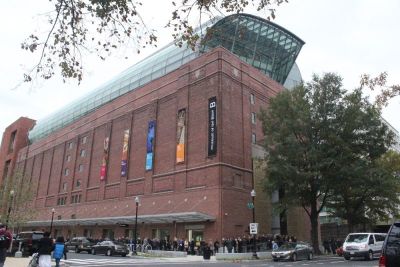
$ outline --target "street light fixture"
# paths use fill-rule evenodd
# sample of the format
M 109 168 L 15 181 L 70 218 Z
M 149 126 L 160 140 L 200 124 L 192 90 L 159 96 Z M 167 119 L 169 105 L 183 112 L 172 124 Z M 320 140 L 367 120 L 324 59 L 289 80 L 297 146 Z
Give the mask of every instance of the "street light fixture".
M 137 222 L 138 212 L 138 208 L 140 200 L 138 196 L 136 196 L 135 199 L 136 208 L 135 221 L 134 239 L 133 250 L 133 254 L 136 255 L 137 255 L 137 250 L 136 252 L 137 244 Z
M 52 214 L 50 228 L 50 236 L 52 236 L 52 232 L 53 222 L 55 210 L 56 209 L 52 208 Z
M 255 199 L 256 193 L 254 189 L 253 188 L 250 194 L 251 194 L 253 206 L 252 207 L 252 222 L 255 223 Z M 253 255 L 252 255 L 254 259 L 258 259 L 256 245 L 256 234 L 253 234 Z
M 6 227 L 8 227 L 8 225 L 10 214 L 11 213 L 13 200 L 14 194 L 15 193 L 14 190 L 11 190 L 10 193 L 10 200 L 7 214 L 6 221 Z

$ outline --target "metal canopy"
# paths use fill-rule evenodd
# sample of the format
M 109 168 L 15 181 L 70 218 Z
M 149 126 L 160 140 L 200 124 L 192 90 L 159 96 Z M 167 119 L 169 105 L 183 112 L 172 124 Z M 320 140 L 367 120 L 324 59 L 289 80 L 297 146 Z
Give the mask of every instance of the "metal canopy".
M 210 215 L 198 212 L 185 212 L 181 213 L 174 213 L 151 215 L 141 215 L 137 217 L 138 223 L 157 224 L 171 223 L 175 222 L 180 223 L 215 221 L 215 217 Z M 103 225 L 126 224 L 135 224 L 135 216 L 123 216 L 119 217 L 111 217 L 89 218 L 76 219 L 60 220 L 53 220 L 53 226 L 74 226 L 79 225 L 88 226 Z M 49 219 L 45 221 L 30 221 L 25 224 L 25 226 L 50 226 L 51 222 Z

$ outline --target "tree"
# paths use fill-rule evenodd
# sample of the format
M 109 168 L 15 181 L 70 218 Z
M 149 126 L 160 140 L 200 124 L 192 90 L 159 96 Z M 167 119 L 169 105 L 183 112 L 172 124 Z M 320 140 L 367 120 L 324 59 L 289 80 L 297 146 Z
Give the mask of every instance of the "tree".
M 0 190 L 0 199 L 2 200 L 0 204 L 0 212 L 1 220 L 5 223 L 8 219 L 8 226 L 11 228 L 18 228 L 26 222 L 34 217 L 35 213 L 35 209 L 33 207 L 33 201 L 35 197 L 35 184 L 29 177 L 25 176 L 18 170 L 11 175 L 7 177 L 5 182 Z
M 314 75 L 311 82 L 299 86 L 291 91 L 283 91 L 270 101 L 268 108 L 261 112 L 261 116 L 265 138 L 266 159 L 267 163 L 266 174 L 267 187 L 269 191 L 284 190 L 283 198 L 279 200 L 281 207 L 292 206 L 301 206 L 309 216 L 311 227 L 311 238 L 315 251 L 319 253 L 318 220 L 319 214 L 324 207 L 332 198 L 335 189 L 340 185 L 344 186 L 346 176 L 351 169 L 347 167 L 348 162 L 365 157 L 369 158 L 380 149 L 385 152 L 393 137 L 385 125 L 379 119 L 380 112 L 371 106 L 361 96 L 360 89 L 348 94 L 342 87 L 342 80 L 340 76 L 328 72 L 321 77 Z M 365 144 L 370 150 L 357 153 L 353 150 L 361 144 Z M 364 122 L 357 121 L 361 115 L 354 116 L 359 113 L 363 115 Z M 371 123 L 365 123 L 370 119 Z
M 372 91 L 376 90 L 380 90 L 380 93 L 376 96 L 375 101 L 375 105 L 380 109 L 388 105 L 388 102 L 393 98 L 400 95 L 400 84 L 387 85 L 387 79 L 388 75 L 387 72 L 381 72 L 377 77 L 372 77 L 368 74 L 362 74 L 360 82 L 361 88 L 368 88 Z
M 54 6 L 53 12 L 47 14 L 50 27 L 45 36 L 30 35 L 21 45 L 23 49 L 41 54 L 38 63 L 29 72 L 24 74 L 24 82 L 30 82 L 34 78 L 38 76 L 44 79 L 51 79 L 59 69 L 64 80 L 69 77 L 81 81 L 83 77 L 83 56 L 85 52 L 95 53 L 103 60 L 122 45 L 133 45 L 138 53 L 143 48 L 149 45 L 155 45 L 157 41 L 157 32 L 153 29 L 148 28 L 139 11 L 142 2 L 134 0 L 50 0 Z M 186 44 L 194 49 L 199 37 L 189 17 L 199 14 L 200 22 L 202 17 L 215 17 L 215 13 L 223 11 L 230 13 L 241 12 L 249 5 L 253 5 L 259 10 L 267 10 L 272 18 L 275 14 L 274 5 L 278 5 L 288 0 L 181 0 L 170 2 L 174 9 L 166 26 L 174 29 L 173 36 L 178 45 Z M 144 4 L 154 4 L 154 0 L 149 2 Z

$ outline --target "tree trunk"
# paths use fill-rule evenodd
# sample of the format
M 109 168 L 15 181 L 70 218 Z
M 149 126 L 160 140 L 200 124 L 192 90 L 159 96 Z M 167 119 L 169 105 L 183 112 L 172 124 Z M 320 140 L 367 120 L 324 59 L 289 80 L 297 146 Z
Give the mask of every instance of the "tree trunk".
M 318 215 L 319 215 L 317 211 L 317 202 L 316 200 L 312 203 L 311 208 L 310 218 L 311 224 L 311 238 L 314 251 L 315 254 L 317 255 L 321 254 L 321 252 L 319 248 L 319 232 Z

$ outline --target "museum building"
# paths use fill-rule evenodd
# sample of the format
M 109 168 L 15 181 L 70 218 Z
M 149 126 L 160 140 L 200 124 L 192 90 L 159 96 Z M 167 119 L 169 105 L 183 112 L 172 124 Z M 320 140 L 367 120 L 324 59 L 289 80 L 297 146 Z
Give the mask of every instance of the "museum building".
M 133 237 L 136 215 L 136 198 L 138 202 L 137 233 L 142 238 L 179 238 L 211 241 L 218 239 L 248 235 L 253 212 L 248 206 L 251 201 L 250 191 L 256 190 L 256 222 L 260 223 L 258 234 L 279 233 L 280 219 L 271 212 L 271 198 L 263 190 L 262 183 L 263 135 L 261 122 L 257 116 L 261 108 L 267 107 L 270 98 L 301 81 L 301 76 L 295 61 L 304 43 L 301 39 L 280 26 L 256 16 L 245 14 L 235 14 L 208 23 L 210 30 L 202 36 L 198 49 L 181 48 L 172 43 L 126 70 L 112 80 L 54 114 L 37 121 L 22 117 L 4 131 L 0 153 L 0 183 L 4 184 L 18 170 L 35 185 L 35 198 L 31 206 L 37 211 L 34 218 L 25 224 L 24 229 L 47 229 L 52 222 L 53 236 L 62 234 L 66 237 L 83 236 L 106 238 Z M 309 226 L 304 214 L 298 211 L 288 213 L 287 226 L 290 233 L 302 239 L 309 239 Z

